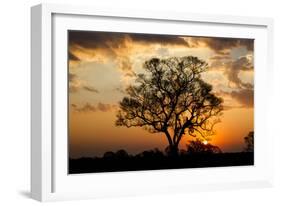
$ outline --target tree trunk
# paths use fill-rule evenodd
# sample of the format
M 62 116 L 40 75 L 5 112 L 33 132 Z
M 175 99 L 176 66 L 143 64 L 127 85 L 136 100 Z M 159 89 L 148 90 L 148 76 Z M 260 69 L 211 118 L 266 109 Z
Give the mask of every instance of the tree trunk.
M 172 157 L 178 157 L 179 153 L 179 150 L 177 146 L 175 145 L 170 145 L 168 151 L 168 155 Z
M 166 149 L 166 154 L 167 152 L 168 156 L 174 157 L 178 157 L 179 153 L 178 151 L 179 151 L 178 147 L 178 143 L 175 143 L 173 142 L 171 137 L 168 131 L 166 129 L 165 134 L 169 143 L 169 145 Z

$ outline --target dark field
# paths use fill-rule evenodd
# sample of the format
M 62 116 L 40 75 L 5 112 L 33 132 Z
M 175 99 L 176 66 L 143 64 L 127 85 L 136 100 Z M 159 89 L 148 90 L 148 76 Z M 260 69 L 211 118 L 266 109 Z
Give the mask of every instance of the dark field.
M 133 156 L 128 154 L 122 150 L 116 153 L 111 152 L 107 152 L 103 157 L 85 158 L 73 159 L 69 159 L 69 174 L 90 173 L 107 172 L 128 171 L 151 170 L 168 169 L 191 168 L 216 167 L 233 166 L 237 166 L 254 165 L 254 152 L 224 153 L 219 153 L 211 154 L 207 153 L 195 154 L 180 154 L 177 156 L 169 156 L 165 155 L 159 151 L 147 151 L 137 155 Z

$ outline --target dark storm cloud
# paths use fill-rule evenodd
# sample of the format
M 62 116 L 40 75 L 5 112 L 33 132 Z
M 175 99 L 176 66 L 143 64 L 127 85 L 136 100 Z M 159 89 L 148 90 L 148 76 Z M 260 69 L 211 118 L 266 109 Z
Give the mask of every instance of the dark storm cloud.
M 208 46 L 215 51 L 219 52 L 227 49 L 231 49 L 237 47 L 242 47 L 242 46 L 246 47 L 247 50 L 252 51 L 253 49 L 253 40 L 244 39 L 240 39 L 222 38 L 206 38 L 206 40 L 205 40 Z
M 244 68 L 240 68 L 241 64 L 245 63 L 246 59 L 241 59 L 240 62 L 231 62 L 230 51 L 234 48 L 244 46 L 249 51 L 253 51 L 253 40 L 249 39 L 222 38 L 214 37 L 190 37 L 182 38 L 184 36 L 151 34 L 138 34 L 126 33 L 106 32 L 84 31 L 69 31 L 69 42 L 70 54 L 73 54 L 70 59 L 78 59 L 80 58 L 74 55 L 80 52 L 86 52 L 94 57 L 99 54 L 101 54 L 106 57 L 114 58 L 119 70 L 122 71 L 125 77 L 134 77 L 135 73 L 133 72 L 132 63 L 129 57 L 130 56 L 128 45 L 131 42 L 145 45 L 154 44 L 182 46 L 188 48 L 210 47 L 216 54 L 211 60 L 210 68 L 220 67 L 224 66 L 222 61 L 227 61 L 231 63 L 225 73 L 228 77 L 230 82 L 232 82 L 239 86 L 243 85 L 243 84 L 238 77 L 239 71 L 249 67 L 248 65 L 242 65 Z M 83 48 L 89 50 L 83 51 Z M 243 86 L 249 86 L 248 84 Z
M 108 48 L 106 49 L 114 48 L 118 48 L 126 39 L 130 39 L 134 42 L 141 43 L 159 43 L 165 45 L 179 45 L 188 46 L 188 43 L 184 39 L 179 36 L 171 35 L 144 34 L 123 33 L 111 32 L 99 32 L 73 31 L 69 31 L 69 41 L 70 45 L 77 45 L 81 46 L 85 48 Z
M 84 49 L 89 49 L 93 57 L 100 52 L 105 56 L 114 58 L 115 59 L 119 69 L 124 72 L 124 76 L 134 77 L 135 75 L 132 68 L 132 63 L 128 57 L 128 53 L 127 42 L 139 43 L 144 45 L 149 44 L 158 43 L 164 45 L 179 45 L 188 47 L 188 43 L 182 38 L 178 36 L 168 35 L 144 34 L 121 33 L 113 32 L 103 32 L 81 31 L 69 31 L 69 42 L 70 54 L 75 54 L 75 51 L 79 50 L 80 53 Z M 75 56 L 70 56 L 70 59 L 75 59 Z
M 246 47 L 248 51 L 253 51 L 254 49 L 254 40 L 252 39 L 240 39 L 239 42 L 240 47 L 241 46 L 245 46 Z
M 80 31 L 69 31 L 69 42 L 70 46 L 74 45 L 78 45 L 84 48 L 89 48 L 93 49 L 98 48 L 107 48 L 109 49 L 113 47 L 118 47 L 119 43 L 121 45 L 125 38 L 125 35 L 121 33 L 104 32 L 100 32 Z
M 146 34 L 129 34 L 130 38 L 134 41 L 142 43 L 159 43 L 163 45 L 176 45 L 189 46 L 187 42 L 182 38 L 178 36 L 168 35 L 164 35 Z
M 207 37 L 192 37 L 194 38 L 189 38 L 188 41 L 193 47 L 197 47 L 203 44 L 205 45 L 214 51 L 218 54 L 225 55 L 229 54 L 229 50 L 238 47 L 244 47 L 249 51 L 253 51 L 254 41 L 251 39 L 245 39 L 227 38 Z
M 198 47 L 203 44 L 213 50 L 219 54 L 226 55 L 230 53 L 227 50 L 237 47 L 245 46 L 248 51 L 253 51 L 253 45 L 254 41 L 251 39 L 222 38 L 216 37 L 188 37 L 187 39 L 181 38 L 184 36 L 171 35 L 149 34 L 117 33 L 119 32 L 107 32 L 85 31 L 69 31 L 69 42 L 70 46 L 78 45 L 84 48 L 97 49 L 97 48 L 108 49 L 108 53 L 116 53 L 111 49 L 122 47 L 126 40 L 127 39 L 137 43 L 149 44 L 158 43 L 164 45 L 173 45 L 191 47 Z M 75 57 L 72 58 L 75 59 Z

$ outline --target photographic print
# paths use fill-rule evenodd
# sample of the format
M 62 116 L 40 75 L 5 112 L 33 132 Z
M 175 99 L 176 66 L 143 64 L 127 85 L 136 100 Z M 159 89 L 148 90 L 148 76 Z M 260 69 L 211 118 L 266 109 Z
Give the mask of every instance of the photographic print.
M 68 174 L 130 171 L 231 166 L 254 165 L 254 40 L 250 39 L 215 37 L 204 37 L 179 35 L 127 33 L 68 30 Z

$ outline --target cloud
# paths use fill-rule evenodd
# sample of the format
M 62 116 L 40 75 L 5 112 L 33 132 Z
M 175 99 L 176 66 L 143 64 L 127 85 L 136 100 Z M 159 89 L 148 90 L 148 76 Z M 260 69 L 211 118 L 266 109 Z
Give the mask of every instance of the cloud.
M 69 73 L 68 77 L 69 75 L 69 81 L 71 82 L 75 81 L 75 80 L 77 77 L 78 76 L 72 73 Z
M 119 70 L 124 72 L 126 74 L 132 74 L 132 69 L 130 60 L 127 55 L 129 50 L 127 49 L 127 45 L 129 40 L 128 35 L 120 33 L 105 32 L 69 31 L 69 46 L 71 53 L 75 54 L 83 61 L 92 61 L 103 62 L 103 63 L 109 59 L 114 59 L 114 60 L 118 66 Z
M 68 32 L 70 50 L 69 54 L 71 58 L 69 59 L 80 59 L 78 55 L 75 55 L 76 51 L 80 49 L 90 49 L 91 52 L 93 52 L 92 56 L 95 56 L 95 50 L 102 50 L 108 55 L 112 57 L 120 56 L 119 55 L 120 50 L 127 50 L 131 42 L 132 43 L 137 44 L 141 44 L 146 46 L 150 44 L 159 44 L 163 46 L 167 45 L 172 46 L 181 46 L 189 48 L 200 47 L 208 47 L 217 53 L 223 55 L 228 55 L 230 49 L 237 47 L 245 47 L 249 51 L 253 51 L 253 39 L 224 38 L 216 37 L 188 37 L 176 35 L 150 34 L 125 33 L 113 32 L 82 31 L 73 31 Z
M 241 71 L 252 71 L 253 69 L 253 63 L 251 59 L 244 56 L 236 60 L 228 63 L 226 66 L 225 72 L 224 72 L 228 79 L 230 83 L 234 84 L 236 87 L 241 88 L 248 88 L 248 89 L 253 87 L 253 85 L 249 83 L 243 83 L 239 77 L 240 70 Z
M 112 109 L 112 106 L 109 104 L 98 103 L 97 107 L 99 110 L 104 112 L 109 111 Z
M 99 102 L 97 105 L 92 105 L 94 104 L 87 103 L 80 107 L 79 107 L 75 104 L 71 104 L 72 108 L 76 111 L 79 112 L 85 112 L 83 113 L 92 112 L 99 112 L 97 111 L 106 112 L 115 110 L 119 107 L 117 105 L 109 104 L 107 104 Z
M 109 50 L 113 48 L 118 48 L 128 40 L 137 43 L 147 44 L 148 43 L 156 43 L 164 45 L 177 45 L 188 46 L 188 42 L 187 42 L 180 36 L 175 35 L 143 34 L 124 33 L 112 32 L 106 32 L 86 31 L 69 31 L 69 41 L 70 45 L 79 45 L 85 48 L 101 48 Z
M 83 86 L 82 88 L 87 91 L 95 93 L 99 93 L 99 91 L 93 87 L 91 86 Z
M 87 102 L 84 106 L 80 107 L 76 106 L 78 105 L 72 104 L 72 108 L 76 111 L 81 112 L 95 112 L 97 111 L 96 107 L 88 103 Z
M 247 55 L 239 58 L 235 60 L 229 60 L 225 57 L 215 56 L 214 58 L 210 58 L 210 65 L 211 71 L 215 71 L 213 72 L 220 71 L 224 75 L 228 82 L 228 85 L 225 85 L 219 89 L 222 90 L 218 92 L 218 95 L 223 97 L 226 101 L 225 102 L 225 108 L 229 109 L 234 108 L 249 108 L 253 107 L 254 101 L 254 86 L 251 82 L 246 82 L 246 80 L 242 81 L 240 75 L 242 71 L 249 72 L 253 72 L 253 59 L 252 55 Z
M 81 87 L 81 83 L 77 77 L 77 75 L 72 73 L 69 73 L 69 92 L 74 93 L 79 91 Z
M 243 108 L 253 108 L 254 104 L 254 91 L 251 87 L 251 89 L 244 88 L 246 89 L 242 89 L 231 91 L 222 91 L 222 90 L 216 93 L 219 96 L 226 100 L 224 103 L 224 109 Z M 235 100 L 235 102 L 232 101 Z M 237 102 L 236 104 L 234 103 Z
M 131 49 L 133 44 L 138 47 L 145 46 L 145 47 L 151 44 L 172 45 L 188 47 L 188 44 L 182 37 L 173 35 L 144 34 L 123 33 L 113 32 L 81 31 L 69 31 L 69 59 L 74 59 L 84 61 L 106 61 L 106 59 L 113 59 L 117 65 L 119 70 L 127 77 L 134 77 L 136 76 L 132 68 L 132 63 L 130 59 L 130 55 Z
M 72 53 L 70 51 L 68 55 L 70 61 L 80 61 L 80 59 Z
M 231 58 L 230 53 L 231 49 L 244 46 L 249 51 L 253 51 L 253 40 L 249 39 L 226 38 L 212 37 L 187 37 L 175 35 L 145 34 L 124 33 L 112 32 L 80 31 L 69 31 L 69 47 L 70 49 L 69 54 L 71 59 L 78 59 L 82 61 L 97 61 L 103 63 L 110 60 L 114 62 L 119 70 L 122 74 L 121 81 L 125 82 L 125 85 L 131 79 L 137 76 L 133 70 L 133 53 L 148 48 L 153 44 L 157 44 L 161 46 L 180 46 L 188 48 L 202 48 L 207 47 L 214 51 L 216 55 L 210 58 L 210 69 L 218 68 L 223 69 L 229 67 L 226 71 L 225 75 L 228 76 L 230 83 L 238 87 L 242 86 L 247 87 L 251 86 L 243 83 L 238 77 L 239 71 L 242 69 L 236 69 L 243 63 L 247 67 L 243 59 L 239 60 L 242 62 L 231 62 Z M 156 50 L 156 55 L 164 56 L 167 55 L 168 49 L 161 47 Z M 151 51 L 151 47 L 148 51 Z
M 119 70 L 121 70 L 123 73 L 125 77 L 132 77 L 136 76 L 135 72 L 134 72 L 132 67 L 132 63 L 128 57 L 128 56 L 125 55 L 120 52 L 119 56 L 116 56 L 116 59 Z
M 254 106 L 254 93 L 253 89 L 241 89 L 243 90 L 235 91 L 230 92 L 230 95 L 240 103 L 243 107 L 250 108 Z
M 71 104 L 71 105 L 73 108 L 77 108 L 77 105 L 75 104 Z
M 235 61 L 234 61 L 232 65 L 232 69 L 237 70 L 242 70 L 244 71 L 253 70 L 253 64 L 252 60 L 250 56 L 244 56 L 242 57 L 241 57 Z
M 222 71 L 227 78 L 229 82 L 229 87 L 234 88 L 251 88 L 254 86 L 253 85 L 249 83 L 243 82 L 239 76 L 239 74 L 243 71 L 253 71 L 253 59 L 252 55 L 249 55 L 243 56 L 235 60 L 231 60 L 233 59 L 227 57 L 227 55 L 216 55 L 208 59 L 209 67 L 209 71 Z
M 185 39 L 190 47 L 204 47 L 204 46 L 209 48 L 218 54 L 225 55 L 229 54 L 230 50 L 234 48 L 240 47 L 244 47 L 249 51 L 253 51 L 254 41 L 253 39 L 247 39 L 229 38 L 209 37 L 187 37 Z
M 124 34 L 120 33 L 108 32 L 85 31 L 69 31 L 68 35 L 69 41 L 70 46 L 77 45 L 78 45 L 84 48 L 106 48 L 110 49 L 112 47 L 117 47 L 124 38 Z
M 77 91 L 83 90 L 94 93 L 99 93 L 99 91 L 95 88 L 89 85 L 84 82 L 81 81 L 76 74 L 70 73 L 69 74 L 69 92 L 74 93 L 79 92 Z
M 125 88 L 124 88 L 121 86 L 115 88 L 112 90 L 120 93 L 125 94 Z
M 159 48 L 156 50 L 157 54 L 161 56 L 162 57 L 168 57 L 169 55 L 169 50 L 166 48 L 160 47 L 162 48 Z
M 163 45 L 172 45 L 185 46 L 189 47 L 188 42 L 185 41 L 181 36 L 173 35 L 167 35 L 149 34 L 129 34 L 130 38 L 135 42 L 144 43 L 144 44 L 151 43 L 157 43 Z
M 214 61 L 229 60 L 231 59 L 230 55 L 226 54 L 222 55 L 215 55 L 209 58 L 209 60 Z

